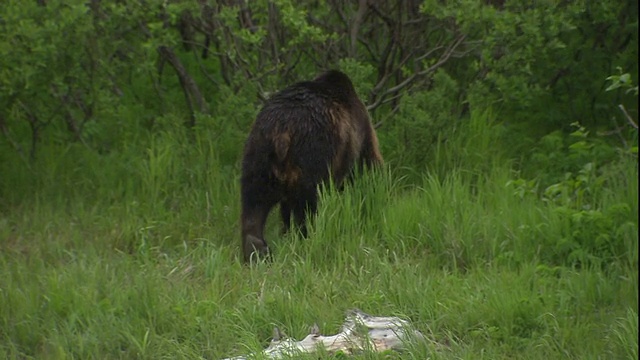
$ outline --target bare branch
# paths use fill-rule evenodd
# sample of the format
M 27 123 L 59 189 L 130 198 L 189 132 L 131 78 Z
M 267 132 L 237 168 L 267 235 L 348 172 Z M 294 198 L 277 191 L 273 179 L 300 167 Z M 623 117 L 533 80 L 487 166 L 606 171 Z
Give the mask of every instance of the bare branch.
M 357 51 L 357 36 L 364 16 L 367 9 L 367 0 L 358 0 L 358 9 L 353 18 L 351 27 L 350 32 L 350 43 L 349 56 L 355 58 Z
M 81 142 L 84 146 L 88 147 L 82 135 L 82 125 L 79 125 L 70 109 L 74 106 L 70 102 L 74 102 L 76 107 L 81 109 L 85 113 L 85 117 L 83 124 L 87 121 L 91 114 L 91 110 L 88 109 L 80 99 L 71 96 L 71 88 L 64 94 L 60 93 L 56 85 L 52 83 L 51 88 L 51 94 L 59 100 L 61 108 L 64 108 L 64 118 L 67 125 L 67 129 L 71 132 L 76 140 Z
M 426 76 L 432 73 L 445 63 L 447 62 L 454 52 L 463 42 L 466 37 L 465 35 L 460 35 L 446 50 L 432 66 L 415 73 L 408 77 L 398 84 L 386 90 L 382 95 L 378 96 L 374 102 L 366 107 L 371 112 L 381 105 L 388 102 L 386 99 L 389 95 L 400 91 L 412 83 L 419 78 Z M 383 79 L 376 85 L 372 91 L 373 94 L 383 88 L 384 84 L 388 79 L 390 73 L 387 73 Z M 396 69 L 402 68 L 407 61 L 411 58 L 413 54 L 410 54 L 397 65 Z M 426 58 L 428 54 L 433 54 L 433 49 L 425 53 L 418 58 Z
M 25 155 L 24 150 L 20 144 L 11 137 L 5 118 L 0 114 L 0 130 L 4 136 L 11 145 L 16 151 L 20 157 L 28 166 L 29 163 Z
M 637 124 L 628 113 L 625 108 L 622 104 L 619 104 L 618 106 L 621 111 L 622 111 L 630 125 L 636 129 L 638 129 L 638 125 Z
M 331 1 L 332 8 L 337 11 L 336 12 L 345 27 L 348 27 L 348 21 L 346 15 L 345 15 L 341 5 L 343 5 L 345 1 L 337 0 L 333 0 L 334 1 Z
M 37 144 L 39 137 L 39 133 L 40 129 L 43 124 L 37 117 L 25 104 L 18 100 L 18 105 L 20 106 L 27 116 L 27 120 L 29 123 L 31 130 L 31 146 L 29 154 L 29 157 L 31 161 L 35 160 Z
M 618 123 L 615 116 L 612 116 L 611 119 L 615 126 L 613 130 L 604 132 L 600 132 L 597 134 L 601 135 L 606 136 L 616 135 L 619 138 L 622 143 L 624 148 L 627 149 L 629 148 L 628 144 L 622 132 L 623 129 L 624 131 L 624 127 L 618 125 Z
M 163 58 L 167 60 L 169 64 L 171 64 L 175 71 L 185 94 L 186 100 L 191 111 L 191 120 L 187 125 L 192 128 L 195 124 L 195 114 L 192 101 L 196 102 L 199 112 L 206 113 L 209 111 L 208 106 L 196 83 L 184 67 L 177 56 L 171 48 L 167 46 L 160 46 L 157 50 Z

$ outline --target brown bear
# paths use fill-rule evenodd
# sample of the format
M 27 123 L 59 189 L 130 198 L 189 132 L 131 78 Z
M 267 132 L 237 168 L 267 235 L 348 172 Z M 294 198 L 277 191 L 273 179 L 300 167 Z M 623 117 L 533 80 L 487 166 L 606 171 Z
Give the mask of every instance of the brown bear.
M 268 257 L 269 249 L 263 235 L 266 219 L 271 209 L 279 203 L 285 232 L 291 225 L 291 217 L 302 235 L 306 236 L 305 222 L 309 214 L 316 214 L 318 195 L 318 186 L 331 178 L 337 187 L 341 186 L 346 177 L 350 176 L 355 166 L 374 166 L 382 164 L 383 160 L 379 150 L 377 137 L 364 104 L 358 97 L 351 81 L 347 75 L 337 70 L 329 70 L 313 80 L 296 83 L 270 97 L 258 114 L 245 145 L 242 164 L 241 185 L 241 232 L 245 262 L 250 262 L 255 254 L 262 258 Z

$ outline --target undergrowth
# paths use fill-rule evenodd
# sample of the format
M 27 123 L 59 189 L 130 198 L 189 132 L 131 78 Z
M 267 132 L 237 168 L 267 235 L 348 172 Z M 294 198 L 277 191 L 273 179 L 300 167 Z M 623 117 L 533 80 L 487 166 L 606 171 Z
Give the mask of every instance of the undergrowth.
M 624 155 L 606 163 L 586 162 L 558 177 L 525 177 L 492 145 L 499 141 L 500 125 L 491 114 L 475 115 L 446 146 L 433 152 L 434 169 L 408 171 L 388 159 L 390 166 L 381 171 L 362 174 L 341 192 L 328 186 L 322 190 L 319 211 L 306 240 L 293 233 L 281 237 L 276 210 L 268 221 L 267 237 L 274 250 L 274 261 L 250 267 L 240 264 L 238 168 L 221 157 L 222 145 L 204 131 L 191 136 L 181 131 L 164 131 L 140 143 L 106 154 L 90 153 L 78 145 L 62 147 L 51 144 L 31 168 L 6 161 L 2 167 L 14 171 L 3 178 L 0 223 L 0 352 L 2 358 L 217 358 L 259 351 L 268 344 L 274 325 L 300 340 L 316 322 L 324 335 L 338 332 L 346 310 L 356 307 L 375 315 L 398 315 L 406 318 L 438 344 L 420 343 L 395 356 L 402 358 L 466 359 L 633 358 L 638 355 L 638 202 L 637 162 Z M 362 358 L 387 358 L 391 354 L 367 355 Z

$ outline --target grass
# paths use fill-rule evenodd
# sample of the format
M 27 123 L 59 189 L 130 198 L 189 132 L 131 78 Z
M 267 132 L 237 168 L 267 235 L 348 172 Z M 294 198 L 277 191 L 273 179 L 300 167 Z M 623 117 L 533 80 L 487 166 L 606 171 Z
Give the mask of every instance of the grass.
M 150 358 L 215 359 L 259 351 L 267 345 L 275 325 L 298 340 L 307 334 L 310 326 L 316 322 L 324 335 L 338 332 L 346 310 L 357 307 L 370 314 L 403 316 L 441 345 L 418 344 L 399 354 L 362 354 L 355 358 L 483 359 L 629 359 L 638 357 L 637 166 L 624 161 L 605 183 L 592 204 L 603 215 L 602 226 L 588 227 L 593 237 L 608 239 L 607 247 L 589 247 L 574 218 L 587 215 L 529 192 L 524 195 L 510 186 L 516 178 L 507 165 L 492 162 L 488 169 L 460 166 L 446 174 L 423 173 L 417 182 L 403 179 L 401 169 L 363 176 L 341 193 L 326 189 L 308 240 L 293 234 L 281 238 L 276 211 L 269 220 L 268 237 L 276 253 L 273 263 L 247 267 L 239 262 L 238 193 L 237 168 L 222 165 L 214 143 L 197 137 L 194 146 L 185 146 L 182 138 L 165 134 L 151 140 L 147 149 L 99 155 L 73 147 L 45 152 L 32 171 L 13 171 L 0 189 L 4 199 L 0 214 L 0 358 L 88 359 Z M 5 160 L 2 171 L 22 167 Z M 471 152 L 474 163 L 480 158 L 477 152 Z

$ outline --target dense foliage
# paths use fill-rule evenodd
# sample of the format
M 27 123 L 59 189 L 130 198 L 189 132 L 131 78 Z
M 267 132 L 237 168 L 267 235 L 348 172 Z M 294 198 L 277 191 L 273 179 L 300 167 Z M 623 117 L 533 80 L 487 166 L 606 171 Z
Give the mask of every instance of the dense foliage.
M 634 135 L 615 107 L 621 102 L 634 112 L 637 99 L 619 91 L 605 92 L 606 78 L 621 68 L 637 80 L 637 4 L 633 2 L 545 1 L 535 3 L 458 1 L 443 4 L 435 1 L 376 2 L 308 1 L 175 1 L 155 2 L 127 1 L 6 1 L 0 6 L 2 35 L 0 46 L 0 102 L 4 147 L 34 158 L 40 144 L 80 142 L 95 151 L 121 150 L 123 139 L 158 132 L 180 120 L 197 131 L 214 131 L 241 141 L 261 99 L 286 84 L 315 75 L 322 69 L 340 67 L 352 76 L 378 124 L 387 153 L 409 167 L 428 165 L 431 151 L 466 121 L 469 112 L 493 108 L 516 146 L 510 156 L 518 158 L 543 136 L 559 129 L 568 134 L 574 121 L 597 132 L 616 132 L 628 142 Z
M 599 351 L 611 358 L 637 357 L 638 186 L 638 3 L 634 1 L 384 0 L 231 0 L 209 1 L 1 0 L 0 13 L 0 353 L 10 357 L 155 357 L 180 353 L 182 357 L 217 357 L 236 352 L 237 337 L 267 339 L 274 316 L 290 327 L 304 325 L 329 296 L 331 321 L 340 322 L 344 307 L 363 306 L 367 312 L 395 311 L 432 324 L 436 339 L 449 345 L 453 357 L 474 358 L 487 348 L 486 358 L 537 358 L 585 357 Z M 333 67 L 348 73 L 373 117 L 389 172 L 361 180 L 341 194 L 326 191 L 311 241 L 302 245 L 298 238 L 281 240 L 275 265 L 255 270 L 238 265 L 238 164 L 244 140 L 261 103 L 274 91 Z M 207 324 L 201 317 L 219 317 L 219 324 Z M 428 285 L 436 295 L 420 294 Z M 207 307 L 193 303 L 199 299 L 210 302 Z

